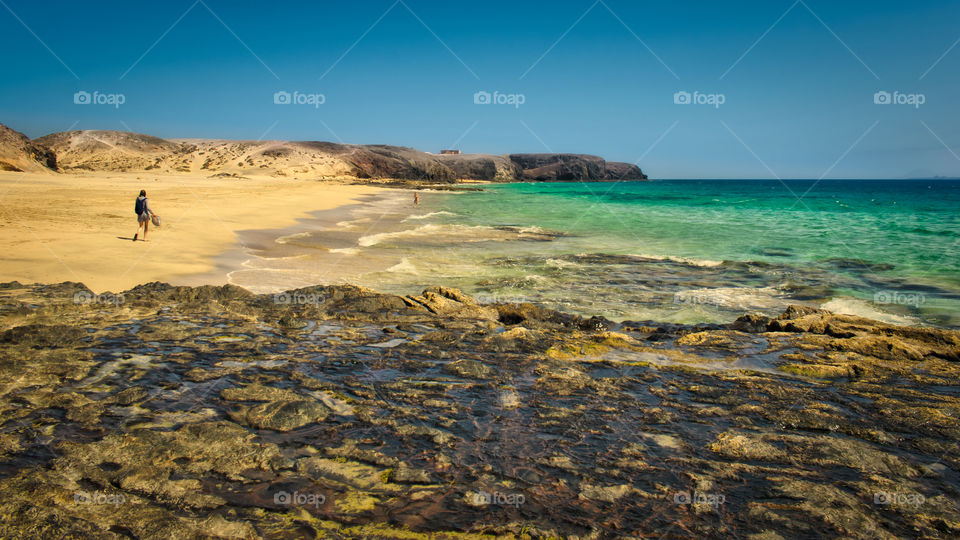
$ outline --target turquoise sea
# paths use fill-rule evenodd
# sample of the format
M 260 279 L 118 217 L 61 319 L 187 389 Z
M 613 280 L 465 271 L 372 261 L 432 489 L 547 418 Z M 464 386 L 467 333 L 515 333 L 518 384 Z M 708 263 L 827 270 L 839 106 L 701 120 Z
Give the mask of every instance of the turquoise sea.
M 253 251 L 267 265 L 254 260 L 231 278 L 239 284 L 278 288 L 333 281 L 347 281 L 387 291 L 409 294 L 435 284 L 458 287 L 486 301 L 530 301 L 586 315 L 603 315 L 615 320 L 652 320 L 668 322 L 727 322 L 748 311 L 776 314 L 792 302 L 901 323 L 960 327 L 960 180 L 674 180 L 612 183 L 527 183 L 483 186 L 483 192 L 422 192 L 420 206 L 413 207 L 408 195 L 357 208 L 351 216 L 334 224 L 304 223 L 302 230 L 278 239 L 280 245 Z

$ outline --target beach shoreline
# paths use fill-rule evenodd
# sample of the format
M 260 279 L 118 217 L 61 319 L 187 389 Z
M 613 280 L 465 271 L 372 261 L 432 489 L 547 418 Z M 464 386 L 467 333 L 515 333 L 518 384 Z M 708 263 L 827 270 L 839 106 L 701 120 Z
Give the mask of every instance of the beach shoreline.
M 243 287 L 254 292 L 279 292 L 289 289 L 294 282 L 284 281 L 274 287 L 257 279 L 249 280 L 236 279 L 238 275 L 256 268 L 270 267 L 271 262 L 308 257 L 306 253 L 286 254 L 287 242 L 301 237 L 335 232 L 342 223 L 354 220 L 361 214 L 379 215 L 409 204 L 412 208 L 411 198 L 405 189 L 391 188 L 380 188 L 376 191 L 358 195 L 346 204 L 312 210 L 297 218 L 294 223 L 279 227 L 243 229 L 237 232 L 237 243 L 230 249 L 216 256 L 214 260 L 215 267 L 211 272 L 185 277 L 183 285 L 219 284 L 226 283 Z M 323 259 L 318 260 L 326 270 L 321 273 L 313 273 L 298 285 L 305 286 L 345 282 L 343 277 L 352 275 L 355 268 L 351 263 L 348 244 L 340 245 L 335 243 L 329 247 L 335 253 L 326 253 Z M 323 256 L 323 250 L 309 249 L 317 252 L 313 256 Z
M 801 260 L 803 244 L 792 252 L 784 239 L 769 254 L 761 249 L 734 255 L 682 250 L 683 235 L 662 239 L 658 250 L 650 235 L 608 234 L 600 244 L 590 230 L 567 230 L 563 216 L 575 216 L 582 212 L 574 197 L 566 207 L 554 195 L 571 186 L 552 184 L 481 189 L 490 193 L 461 193 L 467 204 L 453 204 L 455 192 L 479 188 L 397 181 L 358 182 L 261 177 L 237 178 L 131 173 L 46 174 L 0 172 L 0 246 L 6 254 L 0 280 L 33 283 L 81 282 L 97 294 L 157 281 L 189 286 L 234 284 L 259 295 L 321 284 L 352 284 L 394 294 L 409 294 L 438 282 L 481 298 L 526 301 L 587 316 L 601 315 L 614 320 L 729 323 L 746 312 L 759 311 L 771 316 L 791 303 L 901 324 L 930 324 L 951 329 L 958 325 L 948 303 L 937 295 L 945 286 L 920 280 L 906 281 L 901 266 L 872 266 L 868 260 L 820 258 L 820 263 Z M 130 242 L 136 222 L 127 205 L 140 189 L 146 189 L 155 211 L 163 217 L 163 227 L 149 231 L 149 242 Z M 662 212 L 646 215 L 645 227 L 665 231 L 677 224 Z M 622 294 L 623 278 L 634 284 L 633 294 Z M 607 285 L 611 272 L 622 277 L 615 287 Z M 527 210 L 522 219 L 511 215 L 520 205 Z M 421 193 L 421 204 L 415 207 L 411 189 Z M 604 230 L 616 230 L 617 223 L 602 223 Z M 632 244 L 648 242 L 638 255 Z M 659 200 L 673 200 L 661 189 Z M 592 293 L 581 294 L 585 282 Z M 659 214 L 662 222 L 647 223 Z
M 359 202 L 362 196 L 388 192 L 388 188 L 321 181 L 262 177 L 242 178 L 211 178 L 195 175 L 130 173 L 56 174 L 0 172 L 0 249 L 7 255 L 0 271 L 0 281 L 41 282 L 80 281 L 96 293 L 125 290 L 140 284 L 157 281 L 179 284 L 227 284 L 226 272 L 220 273 L 224 255 L 240 249 L 240 231 L 286 228 L 318 211 L 324 211 Z M 161 228 L 150 227 L 147 242 L 131 242 L 137 226 L 132 203 L 140 189 L 146 189 L 153 210 L 164 219 Z

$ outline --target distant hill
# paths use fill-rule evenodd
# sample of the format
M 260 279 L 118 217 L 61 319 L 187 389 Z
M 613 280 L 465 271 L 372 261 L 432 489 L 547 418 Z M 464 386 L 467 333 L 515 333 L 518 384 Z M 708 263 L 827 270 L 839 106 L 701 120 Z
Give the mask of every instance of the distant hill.
M 597 156 L 570 154 L 512 154 L 508 156 L 481 154 L 432 154 L 410 148 L 384 145 L 359 145 L 312 141 L 248 141 L 193 139 L 163 139 L 143 134 L 115 131 L 86 130 L 55 133 L 30 141 L 20 134 L 24 141 L 53 157 L 46 167 L 64 172 L 91 171 L 181 173 L 233 176 L 247 175 L 306 178 L 343 178 L 425 180 L 451 183 L 461 179 L 500 181 L 535 180 L 572 180 L 595 181 L 623 179 L 628 180 L 647 179 L 639 167 L 631 164 L 608 162 Z
M 181 153 L 181 145 L 151 136 L 133 133 L 114 131 L 87 130 L 56 133 L 36 139 L 34 142 L 47 148 L 57 156 L 58 167 L 66 173 L 72 170 L 113 171 L 148 170 L 158 162 Z
M 57 168 L 55 154 L 42 145 L 35 144 L 25 135 L 0 124 L 0 170 L 5 171 L 30 172 L 49 171 Z

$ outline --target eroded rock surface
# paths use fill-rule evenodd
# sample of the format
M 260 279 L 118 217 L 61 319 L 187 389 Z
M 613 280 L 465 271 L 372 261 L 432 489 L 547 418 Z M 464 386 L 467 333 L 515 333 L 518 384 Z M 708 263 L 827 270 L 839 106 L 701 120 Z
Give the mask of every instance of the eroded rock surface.
M 960 333 L 946 330 L 902 327 L 795 306 L 776 318 L 748 315 L 731 325 L 671 325 L 586 319 L 527 304 L 481 305 L 457 290 L 437 287 L 404 298 L 350 286 L 315 287 L 289 292 L 290 303 L 234 287 L 173 287 L 155 282 L 124 292 L 120 303 L 76 303 L 88 290 L 82 284 L 32 285 L 0 284 L 0 537 L 214 538 L 674 538 L 957 537 L 960 533 Z

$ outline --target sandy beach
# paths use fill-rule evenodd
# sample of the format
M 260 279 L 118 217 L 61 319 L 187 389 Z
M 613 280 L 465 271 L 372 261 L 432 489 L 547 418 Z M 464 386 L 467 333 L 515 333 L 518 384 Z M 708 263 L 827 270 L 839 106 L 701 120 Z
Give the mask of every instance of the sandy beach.
M 213 275 L 215 257 L 238 246 L 238 230 L 285 228 L 314 212 L 356 202 L 360 197 L 380 192 L 382 188 L 303 180 L 270 178 L 212 178 L 196 175 L 153 175 L 145 173 L 92 173 L 88 175 L 0 172 L 0 251 L 4 252 L 0 281 L 43 282 L 82 281 L 94 292 L 121 291 L 146 282 L 193 283 L 189 276 L 208 275 L 210 284 L 226 283 L 226 275 L 218 280 Z M 131 242 L 137 224 L 132 205 L 140 189 L 145 189 L 155 212 L 162 217 L 162 228 L 150 227 L 146 242 Z

